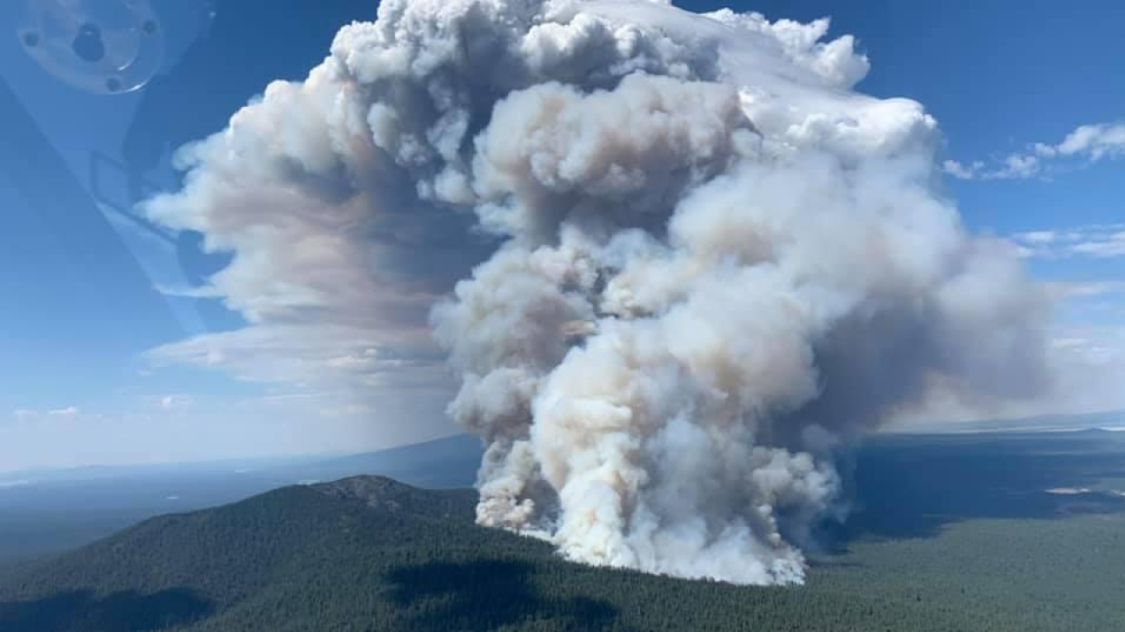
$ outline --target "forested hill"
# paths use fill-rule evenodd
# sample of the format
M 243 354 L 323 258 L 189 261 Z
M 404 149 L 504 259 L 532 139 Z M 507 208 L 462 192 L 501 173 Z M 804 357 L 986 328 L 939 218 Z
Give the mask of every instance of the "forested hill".
M 896 543 L 853 559 L 846 556 L 813 567 L 809 586 L 798 588 L 755 588 L 682 580 L 580 566 L 559 560 L 546 543 L 473 525 L 474 492 L 421 490 L 381 477 L 358 477 L 327 484 L 287 487 L 223 507 L 151 519 L 82 549 L 42 562 L 0 582 L 0 630 L 7 632 L 118 632 L 144 630 L 282 632 L 304 630 L 402 631 L 493 630 L 768 630 L 1111 630 L 1121 612 L 1092 607 L 1077 600 L 1062 611 L 1043 611 L 1017 600 L 1038 598 L 1001 566 L 933 548 L 934 541 Z M 992 551 L 1003 565 L 1020 560 L 1044 538 L 1000 524 Z M 951 546 L 982 546 L 980 531 L 969 531 Z M 1120 557 L 1114 551 L 1095 572 L 1112 572 Z M 1100 525 L 1080 526 L 1096 536 Z M 997 603 L 1008 593 L 1016 601 Z

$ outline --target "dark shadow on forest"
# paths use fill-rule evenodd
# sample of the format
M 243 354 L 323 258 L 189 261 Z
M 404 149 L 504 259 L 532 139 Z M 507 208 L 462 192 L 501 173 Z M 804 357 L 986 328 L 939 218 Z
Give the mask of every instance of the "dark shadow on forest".
M 98 599 L 92 591 L 86 590 L 63 592 L 47 597 L 30 601 L 0 602 L 0 630 L 7 632 L 132 632 L 136 630 L 159 630 L 181 625 L 205 618 L 214 612 L 213 605 L 190 590 L 176 588 L 145 595 L 130 591 L 117 592 Z
M 979 518 L 1052 519 L 1082 514 L 1105 514 L 1125 512 L 1125 497 L 1097 488 L 1103 479 L 1125 479 L 1125 433 L 1092 430 L 1068 433 L 978 434 L 972 435 L 876 436 L 853 452 L 850 473 L 853 503 L 851 514 L 844 525 L 826 525 L 819 539 L 831 550 L 843 550 L 848 540 L 863 536 L 894 538 L 934 537 L 949 523 Z M 1084 493 L 1049 493 L 1050 489 L 1092 490 Z
M 534 567 L 526 561 L 483 559 L 457 563 L 437 562 L 397 568 L 389 573 L 388 577 L 393 586 L 392 598 L 398 606 L 417 612 L 406 625 L 408 629 L 421 631 L 484 630 L 525 621 L 529 618 L 567 624 L 567 629 L 596 630 L 609 628 L 618 622 L 618 610 L 608 602 L 582 597 L 548 598 L 539 594 L 532 580 Z

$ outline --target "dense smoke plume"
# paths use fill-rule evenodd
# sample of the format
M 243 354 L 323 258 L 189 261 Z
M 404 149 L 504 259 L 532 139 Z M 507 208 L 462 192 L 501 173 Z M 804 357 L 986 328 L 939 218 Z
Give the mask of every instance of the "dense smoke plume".
M 725 11 L 702 15 L 643 0 L 385 0 L 375 22 L 344 26 L 327 59 L 302 82 L 275 82 L 222 132 L 180 153 L 189 174 L 183 191 L 150 202 L 149 214 L 168 225 L 204 232 L 209 246 L 236 255 L 206 290 L 249 316 L 249 329 L 224 335 L 325 341 L 324 368 L 380 367 L 386 375 L 425 375 L 441 352 L 429 343 L 425 313 L 461 384 L 448 412 L 489 446 L 479 474 L 479 523 L 545 536 L 572 560 L 758 585 L 802 582 L 805 562 L 798 547 L 810 526 L 836 505 L 842 485 L 831 458 L 839 443 L 933 397 L 986 401 L 1032 394 L 1042 382 L 1044 302 L 1007 245 L 966 235 L 955 208 L 940 195 L 936 123 L 915 101 L 866 97 L 851 90 L 869 67 L 848 36 L 824 42 L 828 21 L 802 24 Z M 207 338 L 162 350 L 165 355 L 208 355 L 225 339 Z

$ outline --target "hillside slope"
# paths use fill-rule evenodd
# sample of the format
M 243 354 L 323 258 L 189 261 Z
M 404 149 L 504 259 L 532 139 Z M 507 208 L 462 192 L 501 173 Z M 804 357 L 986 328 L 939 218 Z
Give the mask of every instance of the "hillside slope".
M 1123 566 L 1119 517 L 1096 516 L 1040 524 L 1033 521 L 980 521 L 953 527 L 941 538 L 857 545 L 852 552 L 815 565 L 805 588 L 752 588 L 666 578 L 574 565 L 558 559 L 545 543 L 475 526 L 471 521 L 474 493 L 466 490 L 428 491 L 378 477 L 357 477 L 328 484 L 288 487 L 220 508 L 151 519 L 98 543 L 40 563 L 0 583 L 0 630 L 11 632 L 175 630 L 186 631 L 443 630 L 993 630 L 1111 630 L 1122 621 L 1121 590 L 1105 580 Z M 1028 558 L 1028 552 L 1061 560 L 1069 556 L 1079 567 L 1044 566 Z M 1076 594 L 1045 596 L 1071 586 Z

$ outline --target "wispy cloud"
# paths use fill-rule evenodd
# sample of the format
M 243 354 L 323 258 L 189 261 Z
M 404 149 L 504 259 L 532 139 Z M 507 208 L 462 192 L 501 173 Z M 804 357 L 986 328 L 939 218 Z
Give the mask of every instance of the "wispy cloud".
M 169 411 L 173 411 L 182 410 L 191 407 L 194 403 L 194 399 L 188 395 L 178 394 L 169 394 L 160 398 L 159 402 L 159 406 L 162 410 Z
M 1048 175 L 1053 167 L 1061 161 L 1076 162 L 1083 166 L 1103 160 L 1125 156 L 1125 123 L 1083 125 L 1077 127 L 1060 142 L 1052 144 L 1038 142 L 1027 145 L 1024 151 L 1010 154 L 1003 158 L 987 161 L 978 160 L 967 163 L 947 159 L 943 164 L 944 173 L 959 179 L 972 180 L 1026 179 Z
M 1058 259 L 1072 257 L 1110 258 L 1125 257 L 1125 223 L 1089 225 L 1060 230 L 1040 230 L 1017 233 L 1010 236 L 1010 240 L 1014 243 L 1023 257 L 1032 258 Z
M 68 407 L 50 410 L 47 412 L 48 416 L 74 418 L 79 414 L 79 409 L 75 406 L 68 406 Z
M 1125 294 L 1125 281 L 1090 281 L 1088 282 L 1050 282 L 1046 284 L 1048 291 L 1052 297 L 1058 300 L 1079 299 Z
M 207 334 L 162 346 L 148 352 L 146 356 L 155 366 L 184 365 L 223 369 L 241 379 L 254 382 L 287 384 L 322 390 L 352 389 L 362 391 L 382 386 L 407 387 L 418 383 L 444 386 L 448 379 L 441 357 L 432 348 L 428 333 L 420 328 L 409 337 L 399 330 L 394 340 L 370 328 L 333 326 L 328 324 L 308 325 L 304 323 L 293 325 L 262 324 L 234 331 Z
M 1053 348 L 1073 353 L 1083 357 L 1087 365 L 1101 369 L 1112 367 L 1114 371 L 1105 373 L 1106 383 L 1120 385 L 1125 377 L 1125 327 L 1115 326 L 1080 325 L 1067 328 L 1061 328 L 1051 342 Z M 1118 387 L 1117 392 L 1120 397 L 1125 397 Z M 1107 379 L 1114 375 L 1118 377 L 1114 380 Z M 1120 401 L 1125 405 L 1125 399 Z
M 46 420 L 66 420 L 78 418 L 81 414 L 80 409 L 76 406 L 68 406 L 53 409 L 41 410 L 22 408 L 13 410 L 11 414 L 14 419 L 19 422 L 38 422 Z

